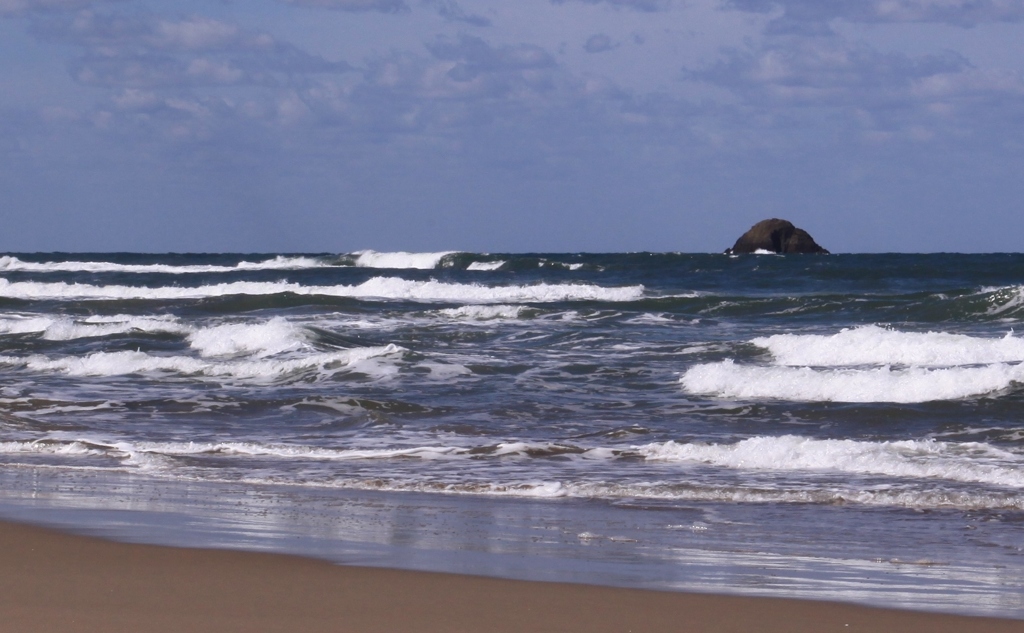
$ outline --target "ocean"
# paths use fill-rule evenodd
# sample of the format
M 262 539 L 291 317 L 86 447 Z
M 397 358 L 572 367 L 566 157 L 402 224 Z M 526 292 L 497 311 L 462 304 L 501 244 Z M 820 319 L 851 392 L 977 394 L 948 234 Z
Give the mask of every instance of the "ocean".
M 824 599 L 920 609 L 1024 618 L 1024 336 L 1024 254 L 834 255 L 384 253 L 363 251 L 344 254 L 9 254 L 0 256 L 0 517 L 130 541 L 298 553 L 346 563 L 646 588 Z

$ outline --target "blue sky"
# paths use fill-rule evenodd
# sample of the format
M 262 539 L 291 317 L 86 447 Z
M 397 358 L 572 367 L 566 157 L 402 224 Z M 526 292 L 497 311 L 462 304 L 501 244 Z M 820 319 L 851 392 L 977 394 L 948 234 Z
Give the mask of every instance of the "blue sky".
M 1024 0 L 320 0 L 178 1 L 0 0 L 0 250 L 234 251 L 468 250 L 481 251 L 721 251 L 755 221 L 772 216 L 792 219 L 834 252 L 1020 251 L 1024 232 Z

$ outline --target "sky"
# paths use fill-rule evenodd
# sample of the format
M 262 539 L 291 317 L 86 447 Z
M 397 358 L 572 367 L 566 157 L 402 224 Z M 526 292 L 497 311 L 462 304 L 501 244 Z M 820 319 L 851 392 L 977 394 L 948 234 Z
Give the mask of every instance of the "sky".
M 348 252 L 358 250 L 521 252 L 721 251 L 761 218 L 788 218 L 833 252 L 1018 252 L 1024 242 L 1024 0 L 83 0 L 0 0 L 0 251 Z

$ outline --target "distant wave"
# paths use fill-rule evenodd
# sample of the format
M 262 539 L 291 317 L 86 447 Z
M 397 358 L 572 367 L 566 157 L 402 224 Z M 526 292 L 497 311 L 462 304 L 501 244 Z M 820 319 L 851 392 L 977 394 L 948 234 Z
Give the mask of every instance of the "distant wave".
M 24 261 L 14 256 L 0 256 L 0 271 L 19 271 L 43 273 L 52 272 L 82 272 L 155 273 L 176 274 L 199 273 L 222 273 L 257 270 L 291 270 L 328 267 L 345 267 L 349 266 L 386 269 L 432 269 L 452 264 L 452 256 L 460 253 L 456 251 L 414 253 L 406 252 L 379 252 L 371 250 L 365 250 L 331 258 L 317 258 L 305 256 L 279 256 L 259 261 L 242 261 L 235 265 L 199 264 L 180 265 L 159 263 L 147 264 L 125 264 L 106 261 L 57 261 L 35 262 Z M 492 270 L 502 264 L 491 267 L 492 263 L 474 262 L 469 265 L 469 270 Z
M 233 266 L 197 264 L 193 265 L 147 264 L 122 264 L 110 262 L 72 261 L 27 262 L 12 256 L 0 256 L 0 271 L 55 272 L 89 272 L 162 273 L 171 274 L 232 272 L 254 270 L 289 270 L 322 267 L 331 265 L 313 258 L 277 256 L 271 259 L 255 262 L 243 261 Z
M 393 269 L 431 269 L 436 268 L 448 257 L 457 253 L 457 251 L 429 252 L 420 253 L 400 252 L 379 252 L 370 250 L 356 252 L 351 254 L 354 258 L 354 265 L 358 267 Z
M 98 286 L 89 284 L 70 284 L 62 282 L 12 282 L 0 278 L 0 297 L 33 300 L 116 300 L 139 299 L 161 300 L 194 299 L 234 295 L 269 295 L 287 293 L 311 296 L 348 297 L 371 300 L 442 301 L 476 303 L 556 302 L 563 301 L 634 301 L 643 297 L 644 286 L 605 287 L 581 283 L 496 286 L 408 280 L 388 277 L 375 277 L 359 285 L 309 286 L 286 282 L 235 282 L 194 287 L 164 286 L 155 288 L 117 285 Z
M 346 268 L 351 267 L 390 270 L 414 269 L 423 270 L 450 268 L 472 271 L 492 271 L 509 268 L 522 269 L 553 267 L 575 271 L 585 267 L 584 263 L 552 261 L 547 258 L 535 256 L 514 256 L 510 259 L 495 259 L 489 254 L 454 251 L 420 252 L 360 250 L 349 253 L 324 256 L 290 256 L 280 255 L 257 261 L 242 261 L 234 265 L 214 264 L 131 263 L 119 263 L 112 261 L 88 261 L 80 259 L 64 261 L 55 260 L 39 262 L 25 261 L 13 255 L 0 256 L 0 272 L 63 273 L 74 272 L 97 273 L 161 273 L 166 274 L 225 273 L 264 270 L 294 270 L 324 268 Z

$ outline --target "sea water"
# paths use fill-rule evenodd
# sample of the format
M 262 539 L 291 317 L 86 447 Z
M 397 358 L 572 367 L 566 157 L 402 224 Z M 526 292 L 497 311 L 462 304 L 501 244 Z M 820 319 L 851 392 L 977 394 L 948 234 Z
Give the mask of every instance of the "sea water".
M 815 598 L 1024 618 L 1024 353 L 1024 255 L 794 255 L 385 253 L 362 251 L 348 254 L 249 255 L 7 254 L 0 263 L 0 516 L 135 541 L 293 552 L 349 563 L 653 588 Z

